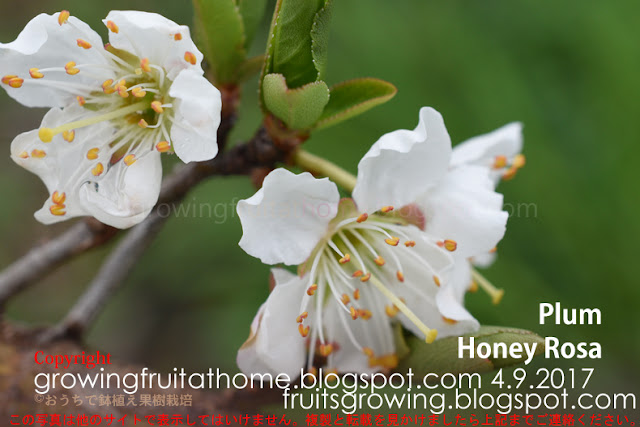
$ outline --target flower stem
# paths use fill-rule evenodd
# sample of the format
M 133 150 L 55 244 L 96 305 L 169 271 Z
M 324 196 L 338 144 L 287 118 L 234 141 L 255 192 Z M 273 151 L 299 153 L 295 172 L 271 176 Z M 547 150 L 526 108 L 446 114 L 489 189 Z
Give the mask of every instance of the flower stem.
M 356 182 L 356 177 L 352 174 L 329 161 L 325 159 L 310 153 L 299 148 L 294 155 L 294 163 L 303 169 L 329 178 L 338 185 L 350 192 L 353 192 Z

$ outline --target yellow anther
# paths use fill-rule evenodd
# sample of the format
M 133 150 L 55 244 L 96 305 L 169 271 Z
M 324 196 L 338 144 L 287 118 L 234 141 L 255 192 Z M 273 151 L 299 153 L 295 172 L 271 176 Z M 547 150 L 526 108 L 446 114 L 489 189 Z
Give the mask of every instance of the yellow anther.
M 29 156 L 29 154 L 25 151 L 23 151 L 17 156 L 23 159 L 27 159 Z
M 457 248 L 457 242 L 453 240 L 447 239 L 443 240 L 445 241 L 438 241 L 437 244 L 439 247 L 444 248 L 449 251 L 452 252 L 456 250 Z
M 62 134 L 64 140 L 68 142 L 73 142 L 73 141 L 75 138 L 75 130 L 64 130 Z
M 110 31 L 114 33 L 118 33 L 119 32 L 119 28 L 118 27 L 113 21 L 110 20 L 106 22 L 106 26 Z
M 169 142 L 165 141 L 162 141 L 157 144 L 156 145 L 155 147 L 157 151 L 163 153 L 169 151 L 171 147 Z
M 374 260 L 374 261 L 378 266 L 382 266 L 384 265 L 386 261 L 385 260 L 382 256 L 378 255 Z
M 76 67 L 76 63 L 73 61 L 69 61 L 65 66 L 66 73 L 70 75 L 75 75 L 79 73 L 81 71 L 77 68 Z
M 78 103 L 80 106 L 84 106 L 86 102 L 85 98 L 82 96 L 77 96 L 76 98 Z
M 397 246 L 399 242 L 400 239 L 397 237 L 393 237 L 385 239 L 385 243 L 386 243 L 392 246 Z
M 55 134 L 53 130 L 50 128 L 40 128 L 38 134 L 41 141 L 46 143 L 51 142 L 52 139 Z
M 407 247 L 415 247 L 416 243 L 415 241 L 411 240 L 409 241 L 404 242 L 404 245 Z
M 372 313 L 370 310 L 366 309 L 359 309 L 358 312 L 359 317 L 360 317 L 364 320 L 368 320 L 372 317 Z
M 52 202 L 57 205 L 63 205 L 66 200 L 66 193 L 61 193 L 57 191 L 54 191 L 51 197 Z
M 129 166 L 136 162 L 137 160 L 136 156 L 134 154 L 130 154 L 126 156 L 125 156 L 123 161 L 125 164 L 125 165 Z
M 392 305 L 390 306 L 385 306 L 385 312 L 387 315 L 387 316 L 392 318 L 396 316 L 398 314 L 399 310 L 396 306 Z
M 370 357 L 374 357 L 374 351 L 370 348 L 368 347 L 364 347 L 362 350 L 362 351 L 366 356 Z
M 524 155 L 522 154 L 520 154 L 516 155 L 511 166 L 517 169 L 519 169 L 525 166 L 526 162 L 526 159 Z
M 381 212 L 385 213 L 390 212 L 394 210 L 394 207 L 392 206 L 385 206 L 381 208 Z
M 344 257 L 343 257 L 339 259 L 339 263 L 342 264 L 348 263 L 351 259 L 351 258 L 350 254 L 345 254 Z
M 350 298 L 348 294 L 344 293 L 341 298 L 341 302 L 345 305 L 346 305 L 350 302 Z
M 368 215 L 367 213 L 363 213 L 357 218 L 357 222 L 360 223 L 361 223 L 367 220 L 368 219 Z
M 358 312 L 352 305 L 350 308 L 350 313 L 353 320 L 356 320 L 358 317 Z
M 119 84 L 116 88 L 119 95 L 120 96 L 123 98 L 127 98 L 129 95 L 128 91 L 126 86 Z
M 115 92 L 117 90 L 111 85 L 115 82 L 114 81 L 113 79 L 108 79 L 103 82 L 102 85 L 103 92 L 106 94 L 111 94 Z
M 398 357 L 395 353 L 379 357 L 369 357 L 369 363 L 370 367 L 375 367 L 379 366 L 385 369 L 393 369 L 397 367 L 398 363 Z
M 502 179 L 506 181 L 510 180 L 514 178 L 518 170 L 519 169 L 513 166 L 512 166 L 502 175 Z
M 308 312 L 305 311 L 297 317 L 296 322 L 297 323 L 302 323 L 308 316 Z
M 437 337 L 438 333 L 436 329 L 432 329 L 426 334 L 425 341 L 425 342 L 429 344 L 434 342 Z
M 138 122 L 138 126 L 142 128 L 146 128 L 148 127 L 148 123 L 143 119 L 140 119 Z
M 2 77 L 2 80 L 1 80 L 3 84 L 7 84 L 8 85 L 10 81 L 11 80 L 18 77 L 17 75 L 4 75 L 6 76 Z
M 156 113 L 161 114 L 162 114 L 164 110 L 161 102 L 156 100 L 151 103 L 151 107 Z
M 65 205 L 61 205 L 53 204 L 55 205 L 51 205 L 49 209 L 51 214 L 55 216 L 64 216 L 66 213 L 66 209 Z
M 104 167 L 102 163 L 98 163 L 91 171 L 94 176 L 100 176 L 104 171 Z
M 361 283 L 362 282 L 366 282 L 369 281 L 371 277 L 371 273 L 370 272 L 366 274 L 360 278 Z
M 174 36 L 174 40 L 177 41 L 183 40 L 181 39 L 183 38 L 181 33 L 176 33 Z
M 355 300 L 359 300 L 360 298 L 360 290 L 357 288 L 356 288 L 353 293 L 353 296 Z
M 307 295 L 312 296 L 314 295 L 318 287 L 318 285 L 316 284 L 312 284 L 307 290 Z
M 298 329 L 299 332 L 302 337 L 304 338 L 308 336 L 310 330 L 310 326 L 306 326 L 305 328 L 302 324 L 299 324 Z
M 147 92 L 142 88 L 140 87 L 136 87 L 131 90 L 131 91 L 134 97 L 142 98 L 142 97 L 146 96 Z
M 499 155 L 495 157 L 493 165 L 492 164 L 493 169 L 501 169 L 507 166 L 507 157 L 503 155 Z
M 468 291 L 474 293 L 478 291 L 479 289 L 479 287 L 477 283 L 478 282 L 472 281 L 469 287 Z
M 440 287 L 441 286 L 441 282 L 439 277 L 437 275 L 433 275 L 432 278 L 436 286 Z
M 326 357 L 330 355 L 333 351 L 334 350 L 333 345 L 329 344 L 322 344 L 318 346 L 318 352 L 321 356 Z
M 80 38 L 76 40 L 78 46 L 83 48 L 84 49 L 90 49 L 92 46 L 89 42 L 83 39 Z
M 14 77 L 8 81 L 8 85 L 13 88 L 18 88 L 22 87 L 24 81 L 23 79 L 18 77 Z
M 151 72 L 151 70 L 149 58 L 142 58 L 140 62 L 140 68 L 145 72 Z
M 352 275 L 352 277 L 356 278 L 362 276 L 364 274 L 362 270 L 356 270 Z
M 70 12 L 67 10 L 62 10 L 59 15 L 58 17 L 58 21 L 59 25 L 62 25 L 67 22 L 70 16 Z
M 187 51 L 184 56 L 185 61 L 191 64 L 191 65 L 195 65 L 197 63 L 197 59 L 194 53 Z
M 32 149 L 31 156 L 34 158 L 42 158 L 46 157 L 46 152 L 43 150 L 38 149 L 34 149 L 33 151 Z
M 30 76 L 35 79 L 39 79 L 44 77 L 44 74 L 40 72 L 38 68 L 30 68 L 29 71 Z
M 94 160 L 98 158 L 99 148 L 93 148 L 87 151 L 86 158 L 90 160 Z
M 453 319 L 448 318 L 444 316 L 442 316 L 443 321 L 448 324 L 450 325 L 454 325 L 458 323 L 458 321 Z
M 405 278 L 403 272 L 401 271 L 397 271 L 396 275 L 398 280 L 401 282 L 404 282 Z

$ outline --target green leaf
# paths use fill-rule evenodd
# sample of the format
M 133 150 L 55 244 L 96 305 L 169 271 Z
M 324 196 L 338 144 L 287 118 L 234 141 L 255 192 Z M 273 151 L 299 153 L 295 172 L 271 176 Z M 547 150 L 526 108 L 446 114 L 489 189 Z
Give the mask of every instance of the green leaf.
M 264 102 L 267 109 L 286 124 L 291 129 L 307 129 L 313 126 L 321 115 L 323 110 L 329 101 L 329 90 L 326 84 L 322 81 L 313 82 L 298 88 L 293 89 L 289 89 L 284 76 L 280 74 L 269 74 L 263 78 L 263 90 Z
M 379 79 L 371 78 L 360 78 L 343 82 L 333 86 L 331 89 L 331 96 L 330 100 L 317 124 L 317 128 L 323 128 L 331 126 L 365 112 L 370 109 L 386 102 L 393 98 L 397 92 L 396 87 L 390 83 Z
M 317 80 L 324 80 L 327 64 L 329 37 L 329 32 L 333 0 L 327 0 L 324 6 L 316 15 L 312 27 L 311 32 L 312 52 L 313 62 L 317 72 Z
M 251 58 L 247 60 L 242 64 L 238 67 L 236 79 L 239 84 L 249 79 L 260 72 L 263 66 L 265 58 L 264 55 L 260 55 Z
M 311 32 L 317 12 L 324 6 L 325 0 L 278 0 L 272 24 L 267 55 L 267 63 L 264 74 L 276 73 L 284 75 L 290 88 L 296 88 L 317 80 L 318 72 L 313 63 Z
M 416 375 L 424 376 L 428 373 L 444 374 L 449 372 L 454 374 L 463 373 L 485 372 L 521 363 L 526 359 L 526 355 L 522 358 L 504 358 L 491 357 L 487 359 L 475 358 L 458 358 L 458 337 L 452 337 L 436 340 L 433 344 L 428 344 L 414 336 L 405 339 L 411 351 L 408 357 L 401 360 L 398 367 L 398 371 L 405 371 L 412 368 Z M 536 356 L 544 352 L 544 339 L 533 332 L 513 328 L 489 326 L 483 326 L 476 333 L 465 335 L 463 337 L 475 337 L 475 345 L 484 342 L 491 344 L 498 342 L 507 344 L 514 343 L 520 343 L 537 344 L 536 351 Z M 464 341 L 468 344 L 468 338 Z
M 193 0 L 195 15 L 195 30 L 199 48 L 204 53 L 206 61 L 210 64 L 215 84 L 236 83 L 236 71 L 246 58 L 244 24 L 235 0 Z
M 238 4 L 239 12 L 243 22 L 245 38 L 244 46 L 246 51 L 248 51 L 257 29 L 264 14 L 268 0 L 237 0 Z

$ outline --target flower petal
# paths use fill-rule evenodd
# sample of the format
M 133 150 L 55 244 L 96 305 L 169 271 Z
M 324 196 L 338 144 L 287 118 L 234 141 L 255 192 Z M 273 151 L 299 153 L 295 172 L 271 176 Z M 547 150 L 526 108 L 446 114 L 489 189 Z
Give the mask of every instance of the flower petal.
M 202 75 L 203 71 L 201 65 L 203 56 L 196 47 L 190 36 L 189 27 L 180 25 L 158 14 L 139 11 L 111 11 L 103 21 L 106 25 L 110 20 L 117 26 L 118 32 L 109 31 L 109 39 L 112 46 L 133 53 L 141 59 L 148 58 L 151 64 L 156 64 L 164 68 L 168 74 L 168 79 L 173 80 L 183 69 L 191 69 Z
M 292 379 L 297 377 L 304 365 L 305 355 L 305 340 L 299 335 L 296 320 L 302 297 L 305 291 L 304 285 L 298 277 L 282 269 L 274 269 L 273 273 L 276 282 L 276 286 L 258 312 L 251 326 L 251 335 L 238 352 L 237 361 L 239 368 L 247 375 L 255 373 L 264 374 L 269 373 L 274 374 L 285 373 Z
M 217 130 L 220 124 L 222 103 L 220 92 L 206 79 L 194 70 L 184 70 L 178 74 L 169 91 L 170 96 L 174 98 L 173 106 L 175 113 L 171 130 L 172 144 L 176 154 L 183 162 L 202 161 L 214 158 L 218 152 L 217 137 Z
M 415 130 L 399 130 L 383 135 L 371 148 L 358 164 L 358 177 L 353 196 L 360 210 L 371 213 L 387 205 L 399 207 L 413 203 L 418 196 L 433 186 L 447 172 L 451 151 L 451 142 L 441 115 L 434 109 L 424 106 L 420 111 L 420 120 Z
M 454 147 L 451 160 L 451 166 L 456 167 L 467 165 L 478 165 L 493 168 L 497 156 L 504 156 L 509 163 L 513 160 L 515 156 L 521 152 L 523 144 L 522 128 L 522 124 L 518 122 L 514 122 L 506 125 L 489 133 L 472 138 L 459 144 Z M 502 174 L 497 170 L 492 173 L 492 178 L 497 181 Z
M 14 88 L 7 84 L 1 84 L 12 98 L 29 107 L 62 107 L 75 100 L 77 95 L 87 95 L 92 87 L 100 91 L 100 82 L 113 77 L 113 71 L 104 67 L 110 63 L 103 51 L 103 43 L 99 35 L 86 24 L 75 17 L 71 17 L 62 26 L 58 22 L 58 13 L 53 15 L 41 14 L 33 18 L 13 42 L 5 44 L 0 43 L 0 77 L 14 75 L 23 80 L 22 87 Z M 67 74 L 64 68 L 71 60 L 80 66 L 80 72 L 74 75 Z M 32 67 L 42 70 L 43 78 L 31 78 L 29 71 Z M 87 49 L 78 46 L 78 38 L 87 42 L 92 46 Z M 82 64 L 90 64 L 99 65 L 83 71 Z M 56 70 L 45 71 L 49 68 L 56 68 Z
M 439 186 L 423 196 L 420 204 L 423 208 L 426 220 L 426 231 L 429 235 L 458 242 L 455 255 L 466 258 L 490 251 L 502 238 L 505 231 L 508 214 L 501 210 L 503 198 L 501 194 L 495 193 L 493 183 L 489 176 L 490 171 L 486 168 L 478 166 L 465 166 L 451 170 L 445 177 Z
M 455 290 L 449 286 L 444 286 L 436 296 L 437 308 L 445 319 L 444 324 L 438 330 L 438 338 L 444 338 L 450 336 L 457 336 L 476 331 L 480 327 L 479 322 L 463 307 L 463 301 L 457 298 L 455 294 Z
M 302 263 L 309 255 L 327 231 L 329 223 L 336 215 L 339 198 L 339 194 L 336 185 L 327 179 L 317 179 L 307 172 L 297 175 L 281 168 L 273 171 L 265 178 L 263 186 L 254 196 L 238 203 L 237 210 L 244 232 L 239 244 L 249 254 L 260 259 L 267 264 L 284 263 L 288 265 L 296 265 Z

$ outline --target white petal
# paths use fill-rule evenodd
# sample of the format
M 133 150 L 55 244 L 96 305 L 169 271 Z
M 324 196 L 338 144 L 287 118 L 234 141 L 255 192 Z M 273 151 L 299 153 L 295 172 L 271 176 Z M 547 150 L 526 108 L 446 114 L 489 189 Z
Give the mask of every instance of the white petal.
M 494 191 L 493 183 L 489 176 L 490 169 L 478 166 L 465 166 L 451 170 L 445 177 L 439 186 L 423 196 L 420 204 L 423 208 L 426 221 L 426 231 L 429 235 L 444 239 L 449 239 L 457 242 L 456 256 L 469 257 L 487 252 L 495 247 L 504 235 L 508 214 L 502 210 L 502 195 Z
M 190 36 L 189 27 L 180 25 L 158 14 L 139 11 L 111 11 L 103 22 L 113 21 L 118 27 L 118 33 L 109 31 L 109 41 L 116 48 L 130 52 L 141 58 L 148 58 L 151 64 L 159 65 L 167 71 L 169 79 L 173 80 L 183 69 L 191 69 L 203 75 L 201 64 L 203 56 L 197 49 Z M 186 60 L 184 54 L 188 52 L 193 54 L 196 60 L 194 66 Z M 175 34 L 180 34 L 181 38 L 176 40 Z
M 174 98 L 173 107 L 175 113 L 171 130 L 171 136 L 172 144 L 176 154 L 184 162 L 211 160 L 218 153 L 217 132 L 221 119 L 220 115 L 222 104 L 220 92 L 205 78 L 193 70 L 183 70 L 176 78 L 169 91 L 170 96 Z
M 447 281 L 446 280 L 445 286 L 451 288 L 455 298 L 459 301 L 463 301 L 465 295 L 469 290 L 473 281 L 471 272 L 472 265 L 467 259 L 457 259 L 452 269 Z
M 353 196 L 360 210 L 367 212 L 375 211 L 386 205 L 400 207 L 414 202 L 418 196 L 433 186 L 447 172 L 451 151 L 451 142 L 441 115 L 434 109 L 424 106 L 420 111 L 420 120 L 415 130 L 399 130 L 383 135 L 371 148 L 358 164 L 358 177 Z
M 298 277 L 283 270 L 275 269 L 273 273 L 276 281 L 276 286 L 260 309 L 252 324 L 250 337 L 238 352 L 237 361 L 239 368 L 247 375 L 254 373 L 264 374 L 269 373 L 274 374 L 285 373 L 292 379 L 297 377 L 304 365 L 305 355 L 305 340 L 300 336 L 296 320 L 302 297 L 305 291 L 304 285 Z
M 308 173 L 296 175 L 285 169 L 280 168 L 273 171 L 265 178 L 263 186 L 254 196 L 238 203 L 237 209 L 243 230 L 243 235 L 239 244 L 249 254 L 260 259 L 267 264 L 284 263 L 288 265 L 296 265 L 302 263 L 309 255 L 327 231 L 329 223 L 336 215 L 339 198 L 337 187 L 327 179 L 317 179 Z
M 523 144 L 522 128 L 522 124 L 518 122 L 514 122 L 506 125 L 492 132 L 472 138 L 459 144 L 454 147 L 451 162 L 452 167 L 458 167 L 464 165 L 477 165 L 491 168 L 493 165 L 497 156 L 505 156 L 508 161 L 512 161 L 515 156 L 521 152 Z M 492 173 L 492 178 L 497 181 L 501 175 L 497 171 Z
M 480 327 L 479 322 L 463 307 L 463 301 L 458 299 L 453 288 L 448 286 L 444 286 L 436 296 L 438 310 L 450 321 L 439 327 L 438 332 L 438 338 L 444 338 L 450 336 L 458 336 L 475 331 Z M 452 325 L 451 321 L 456 321 Z
M 160 153 L 152 149 L 129 166 L 120 161 L 111 167 L 103 180 L 83 184 L 79 192 L 81 204 L 88 214 L 93 216 L 100 221 L 114 227 L 124 229 L 137 224 L 146 218 L 157 202 L 160 191 L 162 176 L 162 167 Z
M 497 252 L 492 251 L 481 254 L 475 255 L 471 260 L 474 266 L 482 268 L 487 268 L 492 265 L 495 261 L 497 257 Z
M 33 18 L 24 28 L 15 41 L 5 44 L 0 43 L 0 77 L 8 75 L 16 75 L 24 80 L 22 87 L 14 88 L 2 83 L 8 94 L 22 104 L 31 107 L 62 107 L 75 100 L 75 96 L 88 94 L 88 90 L 69 86 L 74 85 L 90 86 L 100 91 L 102 81 L 112 77 L 114 72 L 103 67 L 82 68 L 77 75 L 68 75 L 63 68 L 68 62 L 73 61 L 78 65 L 89 64 L 104 66 L 110 64 L 102 52 L 103 43 L 99 35 L 86 24 L 75 17 L 70 17 L 67 23 L 59 26 L 57 13 L 53 15 L 41 14 Z M 33 79 L 28 72 L 32 68 L 44 69 L 53 67 L 62 69 L 58 71 L 42 71 L 43 78 Z M 77 39 L 83 39 L 93 46 L 87 50 L 78 45 Z

